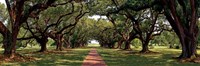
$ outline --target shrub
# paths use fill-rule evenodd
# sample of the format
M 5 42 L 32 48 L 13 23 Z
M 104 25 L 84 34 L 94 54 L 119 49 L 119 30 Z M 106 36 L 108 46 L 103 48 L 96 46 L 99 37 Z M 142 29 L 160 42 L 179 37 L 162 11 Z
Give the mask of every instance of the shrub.
M 149 46 L 149 49 L 154 49 L 154 46 Z

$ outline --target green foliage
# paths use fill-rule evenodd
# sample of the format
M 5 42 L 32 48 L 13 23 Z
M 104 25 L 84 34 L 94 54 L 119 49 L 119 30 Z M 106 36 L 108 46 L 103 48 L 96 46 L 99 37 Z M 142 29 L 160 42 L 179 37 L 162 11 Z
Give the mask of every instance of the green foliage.
M 5 23 L 5 22 L 8 18 L 8 13 L 6 8 L 4 4 L 2 3 L 0 3 L 0 10 L 1 8 L 0 13 L 0 21 L 1 21 Z
M 142 43 L 141 42 L 137 37 L 136 39 L 134 39 L 131 43 L 135 48 L 139 48 L 140 47 Z
M 60 5 L 55 7 L 50 7 L 38 14 L 37 18 L 29 18 L 28 23 L 35 36 L 39 36 L 39 39 L 43 35 L 42 32 L 47 34 L 51 31 L 57 32 L 68 25 L 73 24 L 76 20 L 78 23 L 74 26 L 66 29 L 65 31 L 61 32 L 70 44 L 72 48 L 78 47 L 82 44 L 87 45 L 89 40 L 96 40 L 100 42 L 100 45 L 114 45 L 117 41 L 124 37 L 120 33 L 126 36 L 129 36 L 131 32 L 136 33 L 134 30 L 134 27 L 138 27 L 135 30 L 142 30 L 137 33 L 141 33 L 140 37 L 133 40 L 131 43 L 136 49 L 140 48 L 142 43 L 140 39 L 144 39 L 144 42 L 146 38 L 149 39 L 154 39 L 149 43 L 151 44 L 150 49 L 163 53 L 156 56 L 148 56 L 142 55 L 138 57 L 138 55 L 130 55 L 126 53 L 122 52 L 121 53 L 117 51 L 105 49 L 106 50 L 99 50 L 105 60 L 110 65 L 111 65 L 115 62 L 119 63 L 123 62 L 123 64 L 118 64 L 116 65 L 125 66 L 135 63 L 135 65 L 140 65 L 141 63 L 145 65 L 166 65 L 177 64 L 173 59 L 169 59 L 168 55 L 172 55 L 164 52 L 174 52 L 174 50 L 167 49 L 163 50 L 155 49 L 156 47 L 153 45 L 160 45 L 169 46 L 173 48 L 180 48 L 180 43 L 178 38 L 174 32 L 169 32 L 165 31 L 160 35 L 156 37 L 151 38 L 147 38 L 147 34 L 150 33 L 155 34 L 160 31 L 152 31 L 150 30 L 164 29 L 171 29 L 171 27 L 165 25 L 170 25 L 166 21 L 164 15 L 160 15 L 157 17 L 154 16 L 163 12 L 163 8 L 166 8 L 168 14 L 171 14 L 168 7 L 164 7 L 161 3 L 155 4 L 157 5 L 151 6 L 158 0 L 101 0 L 87 0 L 90 2 L 74 2 L 68 3 L 64 5 Z M 58 57 L 52 57 L 57 54 L 37 56 L 37 53 L 32 55 L 43 59 L 35 62 L 34 62 L 33 66 L 37 62 L 39 66 L 39 64 L 45 65 L 44 63 L 51 63 L 49 62 L 62 63 L 58 65 L 66 64 L 62 61 L 69 61 L 62 58 L 69 58 L 67 54 L 62 55 L 58 55 Z M 189 17 L 185 17 L 181 4 L 178 3 L 178 0 L 176 0 L 176 14 L 182 20 L 180 21 L 183 26 L 188 26 L 188 22 Z M 4 5 L 0 3 L 0 20 L 7 24 L 6 21 L 8 21 L 8 25 L 11 25 L 8 18 L 6 9 Z M 28 9 L 33 5 L 39 3 L 43 3 L 47 0 L 29 0 L 24 7 L 24 14 L 28 13 Z M 23 28 L 20 28 L 20 32 L 18 37 L 28 37 L 33 36 L 27 29 L 26 24 L 22 24 Z M 88 16 L 97 15 L 107 16 L 107 14 L 115 21 L 115 25 L 107 19 L 102 19 L 96 20 L 88 18 Z M 29 40 L 23 41 L 17 41 L 17 45 L 16 48 L 20 49 L 20 47 L 25 47 L 28 45 L 35 45 L 36 41 L 32 39 L 29 39 L 34 42 L 29 42 Z M 184 0 L 183 2 L 186 6 L 186 13 L 191 14 L 191 10 L 189 0 Z M 82 59 L 85 54 L 81 52 L 76 53 L 77 51 L 70 52 L 71 54 L 75 53 L 75 56 Z M 88 11 L 88 9 L 90 13 L 85 15 L 79 20 L 75 19 L 78 15 L 84 12 Z M 43 32 L 48 26 L 57 23 L 54 27 L 50 27 L 46 32 Z M 54 40 L 50 39 L 49 44 L 55 46 L 56 44 Z M 56 0 L 55 4 L 66 2 L 63 0 Z M 66 14 L 72 12 L 73 13 L 63 17 L 64 18 L 59 19 L 61 15 Z M 32 63 L 19 63 L 23 65 L 30 64 L 32 65 Z M 139 26 L 135 24 L 134 20 L 138 21 Z M 179 50 L 175 50 L 175 54 L 179 54 Z M 154 24 L 154 19 L 157 19 L 156 24 Z M 132 15 L 129 19 L 128 19 L 127 15 Z M 132 62 L 126 62 L 125 58 Z M 198 11 L 199 13 L 200 8 L 198 3 Z M 2 41 L 2 36 L 0 36 L 0 41 Z M 57 60 L 48 60 L 50 59 L 59 59 Z M 117 11 L 118 9 L 122 9 L 121 11 Z M 155 28 L 151 29 L 152 25 Z M 61 21 L 57 24 L 58 20 Z M 80 65 L 80 59 L 78 64 Z M 140 9 L 145 6 L 147 7 Z M 113 62 L 111 64 L 109 61 Z M 150 64 L 146 64 L 146 62 L 149 63 Z M 200 38 L 197 40 L 200 41 Z M 124 8 L 119 7 L 125 7 Z M 164 48 L 159 48 L 162 49 Z M 82 51 L 85 52 L 87 51 Z
M 90 9 L 91 9 L 91 11 L 90 15 L 99 15 L 106 14 L 108 12 L 116 10 L 116 7 L 114 3 L 110 0 L 96 0 L 92 1 L 92 2 L 88 4 Z M 113 0 L 116 1 L 118 6 L 122 6 L 127 0 Z
M 56 7 L 51 7 L 42 12 L 39 17 L 41 19 L 37 20 L 39 21 L 37 25 L 41 27 L 43 30 L 46 29 L 47 25 L 55 24 L 57 22 L 61 15 L 63 15 L 71 12 L 72 10 L 73 9 L 71 4 L 69 3 L 65 5 L 61 5 Z M 55 26 L 50 28 L 53 30 L 56 28 L 59 28 L 60 29 L 65 26 L 63 26 L 64 24 L 66 26 L 67 25 L 71 23 L 75 16 L 74 14 L 76 14 L 78 11 L 79 10 L 73 10 L 76 11 L 75 13 L 70 15 L 64 16 L 65 17 L 61 18 L 61 22 L 56 25 L 58 27 L 56 27 Z M 45 22 L 45 20 L 49 20 L 47 19 L 51 19 L 47 22 Z M 76 5 L 74 8 L 78 8 Z
M 96 40 L 102 45 L 106 44 L 105 45 L 111 44 L 110 45 L 116 44 L 114 43 L 116 42 L 118 38 L 116 34 L 115 35 L 116 32 L 113 25 L 111 24 L 113 23 L 106 21 L 108 20 L 101 19 L 98 21 L 96 21 L 92 24 L 94 24 L 92 30 L 91 28 L 92 32 L 91 34 L 90 34 L 92 39 Z
M 72 36 L 71 45 L 72 43 L 72 48 L 75 48 L 75 44 L 77 44 L 78 32 L 79 31 L 75 31 Z
M 160 45 L 169 46 L 170 47 L 171 45 L 171 48 L 177 48 L 175 47 L 180 45 L 180 44 L 179 40 L 175 33 L 173 32 L 164 31 L 161 35 L 154 38 L 154 41 L 153 39 L 151 43 L 155 45 L 157 44 Z

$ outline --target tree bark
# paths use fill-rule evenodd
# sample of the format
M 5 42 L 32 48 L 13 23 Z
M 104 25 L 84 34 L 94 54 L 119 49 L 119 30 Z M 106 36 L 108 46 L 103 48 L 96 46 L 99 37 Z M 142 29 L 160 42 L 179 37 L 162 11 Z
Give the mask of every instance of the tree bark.
M 140 53 L 148 53 L 149 51 L 149 46 L 148 48 L 149 40 L 145 41 L 143 41 L 142 44 L 142 51 L 141 49 Z
M 12 45 L 11 47 L 12 43 L 12 37 L 10 33 L 8 34 L 6 34 L 3 39 L 3 43 L 4 53 L 2 53 L 6 56 L 10 57 L 15 53 L 11 50 L 13 50 Z
M 114 45 L 116 45 L 112 42 L 108 43 L 106 44 L 108 44 L 108 48 L 114 48 Z
M 196 49 L 197 45 L 197 40 L 199 29 L 198 30 L 197 19 L 197 9 L 195 5 L 197 5 L 194 0 L 190 0 L 189 2 L 191 7 L 191 10 L 186 10 L 186 6 L 185 8 L 183 3 L 182 5 L 181 3 L 182 9 L 184 12 L 181 13 L 185 15 L 183 16 L 176 14 L 177 12 L 175 4 L 177 4 L 176 1 L 170 1 L 172 0 L 166 1 L 167 0 L 162 0 L 164 6 L 165 5 L 169 8 L 165 8 L 164 13 L 167 19 L 174 30 L 177 36 L 178 36 L 181 43 L 182 48 L 182 52 L 180 56 L 178 57 L 181 59 L 187 58 L 191 58 L 192 59 L 197 57 L 197 53 Z M 180 16 L 185 18 L 187 19 L 181 19 Z M 189 11 L 192 14 L 188 14 Z M 167 3 L 170 2 L 170 4 Z M 180 4 L 180 2 L 177 3 Z
M 125 42 L 125 46 L 124 50 L 130 50 L 131 49 L 130 45 L 130 41 L 126 40 Z
M 66 48 L 70 48 L 71 46 L 69 45 L 71 45 L 69 41 L 69 39 L 65 39 L 64 42 L 65 43 L 64 46 Z
M 13 58 L 15 54 L 16 48 L 15 49 L 17 38 L 17 36 L 19 32 L 19 26 L 20 28 L 19 24 L 19 23 L 20 22 L 16 21 L 14 27 L 12 24 L 12 30 L 11 28 L 12 32 L 10 31 L 9 30 L 3 23 L 3 22 L 0 21 L 0 32 L 3 36 L 3 41 L 4 53 L 3 54 L 8 57 Z
M 3 44 L 4 48 L 4 50 L 5 50 L 3 54 L 6 56 L 11 57 L 9 58 L 13 58 L 15 55 L 16 48 L 16 44 L 18 32 L 17 29 L 15 32 L 6 34 L 6 36 L 4 36 L 3 41 L 4 46 Z
M 11 2 L 12 1 L 6 0 L 5 0 L 7 7 L 8 12 L 10 16 L 10 20 L 11 24 L 12 27 L 10 31 L 9 32 L 9 28 L 8 28 L 0 21 L 1 22 L 0 25 L 0 33 L 3 34 L 4 37 L 3 42 L 5 51 L 4 49 L 4 55 L 7 56 L 11 56 L 9 57 L 13 58 L 15 54 L 16 48 L 17 37 L 21 26 L 24 22 L 26 22 L 28 18 L 33 11 L 38 11 L 38 9 L 40 9 L 38 13 L 42 11 L 40 10 L 43 9 L 43 10 L 48 8 L 48 6 L 50 6 L 53 2 L 54 4 L 55 0 L 48 0 L 47 3 L 40 4 L 42 3 L 36 4 L 28 9 L 29 10 L 24 11 L 25 4 L 26 0 L 15 0 Z
M 39 44 L 40 44 L 41 48 L 38 52 L 43 52 L 47 51 L 47 46 L 46 45 L 48 41 L 48 37 L 46 36 L 42 36 L 42 38 L 40 39 L 38 38 L 36 39 Z
M 0 29 L 1 27 L 0 32 L 3 36 L 4 37 L 3 40 L 4 54 L 3 52 L 4 56 L 6 56 L 12 58 L 14 58 L 16 49 L 16 46 L 17 36 L 19 32 L 19 25 L 16 25 L 12 26 L 12 30 L 11 28 L 12 32 L 12 33 L 4 26 L 6 25 L 3 25 L 2 21 L 0 24 Z M 14 23 L 17 24 L 19 23 Z
M 113 48 L 113 50 L 115 46 L 115 42 L 111 44 L 111 48 Z
M 182 48 L 182 52 L 180 56 L 178 57 L 181 58 L 196 58 L 197 57 L 197 53 L 196 49 L 197 45 L 197 39 L 195 39 L 199 36 L 194 37 L 194 35 L 191 39 L 191 36 L 182 34 L 178 35 L 180 36 L 180 40 Z
M 122 46 L 121 48 L 123 41 L 123 39 L 122 39 L 118 41 L 118 46 L 116 48 L 122 49 Z
M 61 38 L 62 40 L 62 35 L 60 34 L 56 34 L 56 39 L 55 37 L 56 45 L 56 50 L 62 51 L 62 43 Z
M 43 41 L 45 42 L 40 43 L 41 49 L 37 52 L 43 52 L 47 51 L 47 48 L 46 43 L 48 42 Z

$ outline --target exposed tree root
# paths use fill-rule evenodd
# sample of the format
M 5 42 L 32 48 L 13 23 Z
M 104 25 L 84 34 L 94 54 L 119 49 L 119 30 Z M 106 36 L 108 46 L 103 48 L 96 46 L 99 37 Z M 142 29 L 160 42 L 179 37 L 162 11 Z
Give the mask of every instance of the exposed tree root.
M 200 63 L 200 57 L 198 57 L 194 59 L 191 61 L 195 63 Z
M 143 54 L 161 54 L 158 52 L 151 51 L 147 50 L 149 51 L 141 51 L 138 53 Z
M 0 56 L 0 63 L 3 62 L 24 62 L 35 61 L 35 58 L 28 56 L 23 56 L 20 54 L 17 53 L 15 54 L 14 55 L 12 58 L 7 56 L 1 55 Z
M 187 62 L 200 63 L 200 56 L 198 56 L 194 58 L 183 58 L 177 57 L 173 57 L 173 59 L 177 59 L 179 62 L 183 63 Z
M 129 48 L 127 49 L 122 49 L 124 50 L 131 51 L 133 49 Z
M 153 51 L 147 50 L 145 51 L 140 51 L 139 53 L 143 54 L 154 53 Z

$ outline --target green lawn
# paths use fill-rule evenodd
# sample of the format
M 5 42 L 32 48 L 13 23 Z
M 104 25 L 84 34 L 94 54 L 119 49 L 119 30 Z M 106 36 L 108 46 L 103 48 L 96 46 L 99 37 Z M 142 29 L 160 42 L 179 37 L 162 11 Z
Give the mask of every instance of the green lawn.
M 131 51 L 124 51 L 116 49 L 112 49 L 98 48 L 98 51 L 99 53 L 105 61 L 108 66 L 200 66 L 200 64 L 194 63 L 183 63 L 177 62 L 177 60 L 171 58 L 174 57 L 175 57 L 179 55 L 180 54 L 180 50 L 174 49 L 169 49 L 165 47 L 154 47 L 156 48 L 150 50 L 155 51 L 160 53 L 158 54 L 151 54 L 143 55 L 135 52 L 139 52 L 140 49 L 134 49 Z
M 36 60 L 37 61 L 25 62 L 0 62 L 0 65 L 6 66 L 4 65 L 17 66 L 81 66 L 82 63 L 84 59 L 88 53 L 91 48 L 97 48 L 98 53 L 100 54 L 105 61 L 108 66 L 200 66 L 200 64 L 194 63 L 183 63 L 177 62 L 177 60 L 171 58 L 179 55 L 181 50 L 173 49 L 169 49 L 166 47 L 156 47 L 150 51 L 154 51 L 159 52 L 159 54 L 150 54 L 144 55 L 136 53 L 137 52 L 139 52 L 140 48 L 135 49 L 134 47 L 132 51 L 125 51 L 117 49 L 113 49 L 99 48 L 99 45 L 95 44 L 91 44 L 87 47 L 89 48 L 82 48 L 70 49 L 65 51 L 50 53 L 31 53 L 36 51 L 40 48 L 37 47 L 21 49 L 19 49 L 16 51 L 22 55 L 34 57 Z M 54 48 L 56 47 L 50 47 L 47 49 L 52 50 L 56 49 Z M 2 53 L 2 50 L 0 50 L 0 53 Z M 199 54 L 199 51 L 198 52 Z
M 84 59 L 88 53 L 90 49 L 91 48 L 80 48 L 72 49 L 64 51 L 60 51 L 58 52 L 54 51 L 53 53 L 31 53 L 38 50 L 40 48 L 24 48 L 26 49 L 21 49 L 17 50 L 17 52 L 23 55 L 28 56 L 34 57 L 36 60 L 37 61 L 25 62 L 1 62 L 0 65 L 1 65 L 5 66 L 3 65 L 19 66 L 61 66 L 59 65 L 68 66 L 81 66 L 82 63 Z M 55 49 L 51 47 L 48 49 L 52 50 Z M 2 51 L 1 52 L 2 54 Z

